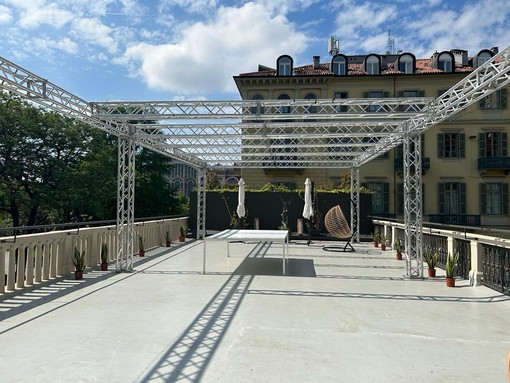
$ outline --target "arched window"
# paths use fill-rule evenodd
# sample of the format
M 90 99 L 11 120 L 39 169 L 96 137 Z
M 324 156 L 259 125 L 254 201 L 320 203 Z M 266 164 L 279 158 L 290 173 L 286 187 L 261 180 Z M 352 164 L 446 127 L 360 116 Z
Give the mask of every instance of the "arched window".
M 280 56 L 277 60 L 277 75 L 280 76 L 290 76 L 292 75 L 293 65 L 293 61 L 291 57 L 287 55 L 282 55 L 284 56 Z
M 279 113 L 290 113 L 290 106 L 283 106 L 281 107 L 280 108 Z M 282 94 L 278 96 L 278 100 L 290 100 L 290 99 L 289 95 L 285 94 Z
M 312 93 L 309 93 L 304 96 L 305 100 L 315 100 L 317 99 L 316 95 Z M 309 106 L 306 108 L 307 112 L 308 113 L 317 113 L 317 107 L 315 106 Z
M 437 68 L 442 71 L 446 73 L 450 73 L 454 71 L 455 64 L 454 57 L 450 52 L 443 52 L 438 55 L 437 62 Z
M 378 55 L 373 54 L 368 56 L 367 56 L 365 60 L 365 71 L 367 74 L 374 75 L 380 74 L 380 59 Z
M 492 51 L 487 50 L 483 50 L 479 52 L 476 59 L 476 64 L 475 62 L 476 68 L 477 68 L 481 66 L 492 58 L 494 54 Z
M 409 53 L 404 53 L 399 56 L 398 61 L 398 70 L 403 73 L 409 74 L 415 72 L 415 57 L 413 54 Z
M 347 75 L 347 57 L 341 54 L 337 54 L 332 58 L 331 65 L 331 72 L 335 75 Z
M 252 114 L 264 114 L 265 110 L 264 106 L 253 106 L 255 107 L 251 107 L 250 112 Z M 263 100 L 264 98 L 262 95 L 258 94 L 257 94 L 252 97 L 252 100 Z

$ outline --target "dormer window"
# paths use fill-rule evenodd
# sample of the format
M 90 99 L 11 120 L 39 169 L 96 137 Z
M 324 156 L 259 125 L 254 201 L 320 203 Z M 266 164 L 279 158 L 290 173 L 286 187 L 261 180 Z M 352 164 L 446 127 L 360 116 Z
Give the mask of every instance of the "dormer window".
M 437 60 L 437 69 L 441 70 L 446 73 L 450 73 L 454 71 L 455 62 L 454 59 L 453 55 L 449 52 L 443 52 L 438 55 Z
M 415 71 L 415 60 L 416 60 L 414 55 L 409 53 L 405 53 L 400 55 L 398 59 L 398 70 L 403 73 L 408 74 L 414 73 Z
M 280 76 L 290 76 L 292 75 L 293 65 L 293 61 L 291 57 L 287 55 L 283 55 L 285 56 L 280 56 L 277 60 L 277 75 Z
M 494 54 L 492 51 L 488 50 L 483 50 L 479 52 L 476 58 L 476 63 L 475 61 L 476 68 L 480 67 L 481 66 L 492 58 Z
M 380 74 L 380 60 L 379 56 L 375 55 L 369 55 L 365 60 L 365 72 L 368 74 L 372 75 L 376 75 Z
M 331 70 L 334 75 L 338 75 L 340 76 L 347 75 L 347 60 L 346 56 L 340 54 L 336 54 L 332 59 L 331 64 Z

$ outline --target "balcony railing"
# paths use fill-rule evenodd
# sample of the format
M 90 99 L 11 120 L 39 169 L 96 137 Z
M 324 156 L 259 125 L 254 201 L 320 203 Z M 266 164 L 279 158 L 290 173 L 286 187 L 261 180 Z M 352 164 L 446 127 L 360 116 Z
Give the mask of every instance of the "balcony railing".
M 502 170 L 506 172 L 510 172 L 510 157 L 479 157 L 478 160 L 478 171 L 483 172 L 493 170 Z
M 480 226 L 481 220 L 480 215 L 456 214 L 429 214 L 429 222 L 436 223 L 456 225 L 471 226 Z
M 394 159 L 394 168 L 395 172 L 399 175 L 403 173 L 403 159 L 402 157 L 398 157 Z M 430 168 L 430 158 L 428 157 L 422 157 L 422 174 L 424 175 Z

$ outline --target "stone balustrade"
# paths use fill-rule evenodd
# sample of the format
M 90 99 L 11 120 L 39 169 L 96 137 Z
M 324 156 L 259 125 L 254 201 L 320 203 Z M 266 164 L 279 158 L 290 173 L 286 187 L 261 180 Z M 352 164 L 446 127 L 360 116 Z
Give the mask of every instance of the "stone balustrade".
M 80 252 L 85 251 L 85 264 L 86 268 L 95 267 L 101 262 L 100 252 L 103 242 L 108 245 L 109 262 L 115 261 L 117 256 L 116 233 L 116 225 L 56 231 L 0 238 L 0 276 L 5 275 L 4 280 L 0 280 L 0 293 L 17 289 L 68 274 L 74 271 L 72 256 L 76 247 Z M 133 252 L 138 255 L 138 237 L 143 235 L 145 250 L 165 245 L 166 232 L 168 231 L 173 242 L 178 240 L 181 226 L 187 227 L 187 217 L 182 217 L 140 222 L 135 223 L 134 244 Z

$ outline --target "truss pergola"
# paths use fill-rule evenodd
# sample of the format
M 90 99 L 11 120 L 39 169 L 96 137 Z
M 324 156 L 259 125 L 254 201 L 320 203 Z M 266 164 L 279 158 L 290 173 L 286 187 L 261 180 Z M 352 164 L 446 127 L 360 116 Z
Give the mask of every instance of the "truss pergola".
M 189 165 L 198 169 L 197 238 L 205 237 L 205 182 L 207 169 L 222 167 L 253 168 L 338 168 L 351 169 L 351 227 L 356 227 L 359 214 L 359 170 L 361 166 L 398 145 L 403 144 L 404 161 L 404 208 L 406 263 L 406 277 L 419 278 L 423 276 L 422 244 L 422 226 L 421 133 L 483 98 L 510 82 L 510 46 L 437 98 L 412 98 L 301 100 L 207 101 L 140 101 L 88 102 L 5 59 L 0 57 L 0 88 L 24 97 L 35 104 L 81 121 L 119 137 L 118 165 L 117 240 L 117 269 L 131 271 L 133 266 L 135 148 L 141 146 Z M 359 241 L 359 231 L 353 235 Z

